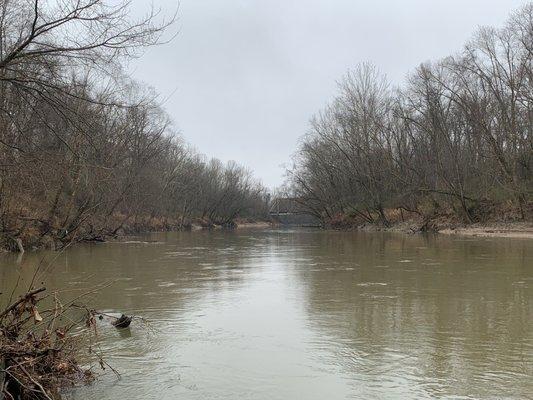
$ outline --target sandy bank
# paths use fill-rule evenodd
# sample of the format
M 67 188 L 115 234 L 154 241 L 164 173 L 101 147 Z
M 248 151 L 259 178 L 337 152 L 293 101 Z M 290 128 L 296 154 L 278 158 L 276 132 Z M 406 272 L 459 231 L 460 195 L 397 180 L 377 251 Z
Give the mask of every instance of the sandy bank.
M 487 237 L 499 237 L 514 238 L 533 239 L 533 223 L 525 222 L 516 222 L 512 223 L 477 224 L 469 226 L 464 226 L 453 228 L 440 229 L 438 232 L 442 234 Z
M 438 233 L 446 235 L 460 235 L 476 237 L 494 237 L 528 239 L 533 239 L 533 221 L 509 221 L 505 222 L 496 220 L 471 224 L 465 224 L 457 220 L 454 216 L 446 215 L 439 216 L 428 221 L 423 219 L 418 215 L 410 215 L 401 221 L 393 215 L 389 218 L 390 226 L 383 226 L 382 224 L 364 223 L 355 219 L 341 218 L 327 228 L 339 230 L 345 230 L 397 232 L 401 233 L 412 234 L 423 232 L 429 232 Z
M 238 222 L 235 228 L 238 229 L 249 229 L 253 228 L 258 229 L 267 229 L 272 227 L 272 223 L 264 221 L 259 221 L 257 222 Z

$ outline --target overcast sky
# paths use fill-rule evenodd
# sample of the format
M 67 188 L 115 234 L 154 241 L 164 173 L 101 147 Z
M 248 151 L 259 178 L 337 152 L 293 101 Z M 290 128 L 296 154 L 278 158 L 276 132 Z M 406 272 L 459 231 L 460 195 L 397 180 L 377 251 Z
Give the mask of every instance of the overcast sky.
M 375 64 L 396 84 L 402 83 L 408 73 L 423 61 L 434 60 L 458 51 L 479 25 L 502 26 L 510 12 L 525 4 L 522 0 L 181 0 L 179 8 L 178 35 L 171 43 L 151 49 L 131 65 L 134 76 L 157 90 L 166 100 L 165 106 L 184 138 L 202 153 L 225 161 L 234 160 L 250 168 L 263 183 L 272 188 L 282 184 L 285 166 L 289 164 L 300 136 L 306 132 L 309 118 L 334 96 L 338 79 L 350 68 L 365 60 Z M 169 13 L 176 7 L 176 0 L 153 0 L 154 5 Z M 148 2 L 138 0 L 135 6 L 140 9 Z

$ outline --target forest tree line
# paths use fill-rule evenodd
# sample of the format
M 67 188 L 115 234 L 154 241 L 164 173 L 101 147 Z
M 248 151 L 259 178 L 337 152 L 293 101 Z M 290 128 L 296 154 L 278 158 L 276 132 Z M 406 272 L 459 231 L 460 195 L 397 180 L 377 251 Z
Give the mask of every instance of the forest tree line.
M 3 247 L 16 248 L 30 245 L 60 247 L 77 240 L 98 240 L 123 230 L 185 227 L 195 219 L 207 224 L 231 225 L 237 217 L 256 218 L 266 216 L 268 197 L 265 188 L 244 168 L 232 162 L 225 164 L 215 159 L 210 160 L 190 148 L 176 133 L 168 116 L 158 104 L 156 95 L 124 75 L 123 66 L 128 59 L 139 56 L 144 48 L 162 43 L 164 30 L 173 23 L 173 19 L 165 20 L 153 8 L 141 19 L 132 19 L 128 1 L 84 0 L 0 0 L 0 237 Z
M 394 88 L 375 66 L 364 64 L 348 72 L 338 84 L 338 93 L 332 102 L 312 118 L 309 131 L 303 138 L 295 156 L 293 167 L 288 171 L 290 195 L 303 205 L 308 212 L 328 223 L 350 218 L 356 221 L 389 225 L 399 214 L 418 215 L 426 222 L 446 214 L 459 222 L 470 223 L 491 219 L 532 219 L 533 177 L 533 2 L 512 15 L 503 29 L 481 28 L 459 53 L 436 62 L 422 63 L 401 88 Z

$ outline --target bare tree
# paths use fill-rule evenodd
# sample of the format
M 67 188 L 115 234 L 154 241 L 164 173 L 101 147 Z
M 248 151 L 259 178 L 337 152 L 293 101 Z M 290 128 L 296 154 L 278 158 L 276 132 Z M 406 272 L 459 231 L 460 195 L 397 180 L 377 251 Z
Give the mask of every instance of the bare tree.
M 336 99 L 312 120 L 310 131 L 303 139 L 295 158 L 295 164 L 289 174 L 293 192 L 310 211 L 328 221 L 334 220 L 337 214 L 354 215 L 364 221 L 388 224 L 385 208 L 396 208 L 430 216 L 443 212 L 450 212 L 467 222 L 475 222 L 486 217 L 490 210 L 508 200 L 516 205 L 522 219 L 528 218 L 533 185 L 533 111 L 532 107 L 533 23 L 533 5 L 529 4 L 512 16 L 508 24 L 502 29 L 482 28 L 458 55 L 420 66 L 402 89 L 392 90 L 373 66 L 361 65 L 342 78 Z

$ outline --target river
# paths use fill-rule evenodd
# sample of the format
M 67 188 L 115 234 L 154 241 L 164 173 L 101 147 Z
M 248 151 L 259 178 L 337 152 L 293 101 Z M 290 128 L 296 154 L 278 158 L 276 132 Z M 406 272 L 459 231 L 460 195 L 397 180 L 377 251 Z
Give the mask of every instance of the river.
M 100 326 L 99 349 L 122 377 L 105 374 L 95 384 L 77 389 L 68 396 L 74 399 L 248 399 L 252 400 L 293 399 L 420 399 L 431 398 L 470 399 L 505 398 L 514 399 L 533 398 L 533 244 L 532 240 L 409 235 L 386 233 L 356 233 L 303 230 L 251 230 L 162 233 L 139 236 L 127 241 L 77 245 L 58 255 L 46 284 L 51 288 L 67 288 L 76 294 L 105 281 L 113 284 L 86 299 L 94 308 L 143 316 L 149 321 L 149 327 L 135 319 L 130 329 L 120 331 L 105 325 Z M 36 263 L 47 253 L 35 252 L 19 257 L 4 254 L 0 263 L 0 291 L 5 292 L 20 275 L 25 282 L 31 277 Z

